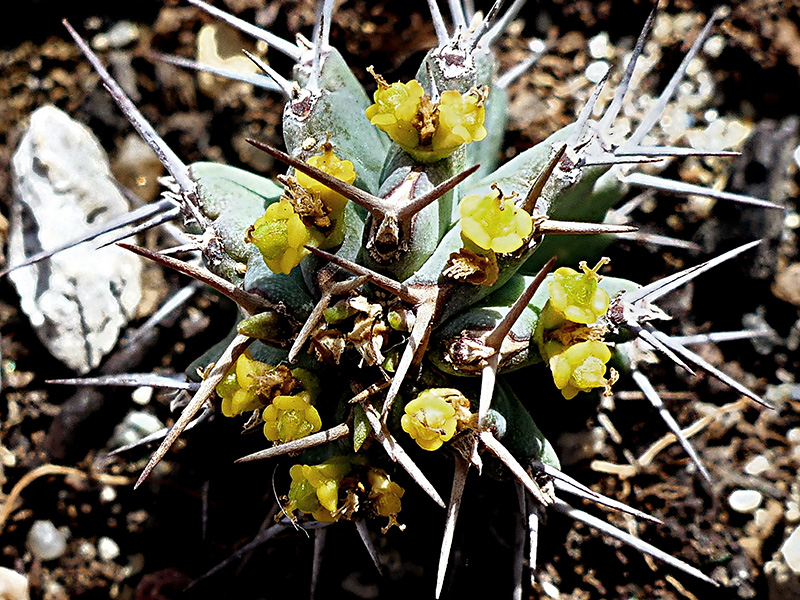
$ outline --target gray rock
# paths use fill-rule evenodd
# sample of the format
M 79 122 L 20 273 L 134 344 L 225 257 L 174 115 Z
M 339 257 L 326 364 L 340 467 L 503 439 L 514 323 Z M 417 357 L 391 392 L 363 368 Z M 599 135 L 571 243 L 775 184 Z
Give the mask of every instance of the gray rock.
M 67 243 L 108 220 L 128 211 L 127 201 L 114 183 L 106 154 L 89 130 L 55 107 L 45 106 L 32 113 L 30 127 L 23 137 L 12 161 L 12 181 L 15 197 L 12 206 L 9 240 L 9 265 L 16 265 L 32 254 Z M 96 250 L 103 238 L 98 239 L 57 254 L 48 260 L 14 271 L 9 275 L 20 296 L 22 308 L 29 318 L 40 339 L 52 354 L 79 373 L 84 373 L 98 366 L 103 358 L 116 344 L 120 330 L 134 316 L 141 297 L 141 258 L 114 246 Z
M 38 520 L 33 523 L 27 537 L 27 546 L 35 557 L 43 561 L 53 560 L 62 556 L 66 551 L 68 533 L 63 530 L 57 529 L 51 521 L 45 520 Z

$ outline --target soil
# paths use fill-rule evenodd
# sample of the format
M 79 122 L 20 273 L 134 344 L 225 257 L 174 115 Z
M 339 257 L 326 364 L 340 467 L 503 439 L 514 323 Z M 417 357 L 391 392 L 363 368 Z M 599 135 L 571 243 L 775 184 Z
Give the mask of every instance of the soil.
M 717 589 L 641 556 L 638 552 L 552 512 L 541 527 L 536 581 L 522 595 L 542 598 L 557 588 L 561 598 L 786 598 L 764 569 L 800 520 L 800 388 L 794 383 L 800 361 L 800 297 L 795 230 L 797 181 L 792 153 L 799 140 L 796 97 L 800 94 L 800 3 L 749 0 L 738 3 L 720 28 L 729 42 L 708 66 L 718 87 L 712 108 L 754 128 L 739 157 L 724 163 L 687 163 L 670 168 L 688 178 L 709 178 L 730 190 L 766 198 L 787 207 L 781 216 L 719 203 L 705 216 L 691 200 L 662 196 L 633 211 L 641 229 L 697 242 L 700 250 L 666 249 L 624 241 L 609 249 L 614 274 L 646 283 L 762 235 L 770 237 L 756 256 L 716 270 L 661 303 L 674 317 L 667 332 L 682 334 L 768 325 L 775 334 L 763 340 L 700 345 L 703 357 L 775 404 L 776 410 L 763 409 L 703 373 L 694 378 L 662 361 L 646 371 L 680 425 L 698 429 L 691 439 L 716 483 L 707 491 L 679 445 L 669 442 L 651 456 L 645 453 L 667 434 L 664 424 L 630 381 L 621 380 L 612 402 L 589 396 L 569 403 L 544 394 L 532 411 L 539 426 L 557 447 L 567 473 L 596 490 L 660 518 L 663 526 L 635 522 L 622 514 L 582 506 L 704 571 L 722 584 Z M 0 344 L 2 348 L 2 400 L 0 410 L 0 564 L 28 575 L 32 598 L 254 598 L 308 594 L 314 543 L 310 533 L 287 531 L 183 592 L 186 586 L 243 547 L 274 517 L 275 491 L 286 479 L 287 460 L 232 466 L 233 460 L 264 446 L 258 436 L 241 436 L 238 423 L 216 418 L 184 436 L 154 475 L 135 491 L 132 485 L 147 459 L 147 449 L 108 458 L 106 442 L 131 408 L 152 413 L 167 424 L 175 420 L 168 394 L 156 393 L 146 406 L 134 405 L 129 388 L 76 388 L 46 384 L 47 379 L 74 375 L 45 351 L 21 309 L 8 279 L 0 281 Z M 131 83 L 137 105 L 184 161 L 216 160 L 271 174 L 280 169 L 241 140 L 255 136 L 280 146 L 281 98 L 237 86 L 220 87 L 212 96 L 200 89 L 194 74 L 148 60 L 151 51 L 193 56 L 196 31 L 210 20 L 188 4 L 171 2 L 105 3 L 40 1 L 21 2 L 22 18 L 0 24 L 0 242 L 4 243 L 12 194 L 8 164 L 31 111 L 52 102 L 92 128 L 118 168 L 119 149 L 131 130 L 58 22 L 66 16 L 88 40 L 125 18 L 138 26 L 138 39 L 113 51 L 114 75 Z M 509 157 L 571 121 L 590 87 L 585 81 L 575 95 L 566 86 L 589 64 L 585 41 L 607 31 L 613 44 L 631 45 L 650 8 L 647 2 L 532 2 L 500 47 L 505 68 L 521 58 L 531 37 L 553 40 L 548 58 L 511 88 L 512 118 L 506 138 Z M 401 516 L 408 529 L 375 537 L 385 574 L 377 575 L 352 526 L 332 528 L 327 535 L 317 597 L 390 598 L 433 593 L 443 514 L 409 483 Z M 512 482 L 470 475 L 444 595 L 485 594 L 506 598 L 512 591 L 517 499 Z M 424 2 L 345 1 L 336 12 L 331 39 L 365 83 L 369 65 L 389 80 L 408 79 L 436 37 Z M 183 373 L 200 352 L 225 336 L 235 317 L 232 305 L 204 291 L 132 347 L 121 344 L 100 371 Z M 315 2 L 225 0 L 228 9 L 287 38 L 312 28 Z M 56 560 L 38 561 L 26 546 L 26 535 L 37 519 L 69 528 L 68 552 Z M 130 337 L 157 305 L 188 283 L 182 277 L 152 269 L 147 276 L 148 305 L 124 337 Z M 672 74 L 688 42 L 676 38 L 657 66 L 655 90 Z M 764 496 L 757 513 L 736 512 L 727 500 L 738 489 L 755 489 Z M 677 0 L 663 10 L 710 12 L 713 2 Z M 432 481 L 450 482 L 452 462 L 432 463 Z M 97 552 L 112 539 L 121 553 L 108 559 Z M 745 466 L 763 455 L 768 467 L 755 474 Z M 156 247 L 160 236 L 152 231 L 140 243 Z M 136 188 L 150 201 L 158 186 Z M 290 66 L 276 57 L 272 64 L 285 74 Z M 136 187 L 136 182 L 119 171 L 122 184 Z M 530 386 L 522 372 L 514 383 Z

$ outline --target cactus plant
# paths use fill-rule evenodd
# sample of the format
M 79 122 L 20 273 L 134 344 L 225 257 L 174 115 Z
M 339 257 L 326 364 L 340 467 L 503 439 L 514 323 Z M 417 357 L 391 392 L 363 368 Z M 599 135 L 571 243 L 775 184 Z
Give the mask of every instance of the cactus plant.
M 367 530 L 374 518 L 382 529 L 414 527 L 402 514 L 415 484 L 442 510 L 442 538 L 435 594 L 443 593 L 457 518 L 469 470 L 513 479 L 528 499 L 520 503 L 534 521 L 549 508 L 583 521 L 711 585 L 719 585 L 702 570 L 566 504 L 558 495 L 566 492 L 646 519 L 651 517 L 598 494 L 563 473 L 549 435 L 535 424 L 540 394 L 565 409 L 582 394 L 611 396 L 618 379 L 630 376 L 661 413 L 705 480 L 710 474 L 639 368 L 642 353 L 654 350 L 689 371 L 702 368 L 762 406 L 768 403 L 653 324 L 669 317 L 652 303 L 708 270 L 756 246 L 757 240 L 649 285 L 606 275 L 598 247 L 636 228 L 610 222 L 610 210 L 632 184 L 737 201 L 773 210 L 777 205 L 619 169 L 665 157 L 727 155 L 720 151 L 655 145 L 647 138 L 721 13 L 711 16 L 662 94 L 632 133 L 620 139 L 614 129 L 658 8 L 654 8 L 606 107 L 598 103 L 609 75 L 604 76 L 574 122 L 501 165 L 508 79 L 499 78 L 493 46 L 522 3 L 501 10 L 501 1 L 477 19 L 459 2 L 451 2 L 453 24 L 448 27 L 435 2 L 429 2 L 439 43 L 426 54 L 413 80 L 395 83 L 371 69 L 372 81 L 359 81 L 329 41 L 334 1 L 322 2 L 314 37 L 288 44 L 199 0 L 188 1 L 206 12 L 264 40 L 296 62 L 292 76 L 284 77 L 256 56 L 248 55 L 270 79 L 261 84 L 284 95 L 284 152 L 260 140 L 247 140 L 289 168 L 274 179 L 213 163 L 185 164 L 159 137 L 72 26 L 64 23 L 127 117 L 168 169 L 172 180 L 163 211 L 178 209 L 204 267 L 123 243 L 125 248 L 208 283 L 239 305 L 240 319 L 225 348 L 201 359 L 202 378 L 194 395 L 149 461 L 136 485 L 142 483 L 204 406 L 264 430 L 264 450 L 241 458 L 241 463 L 291 455 L 278 528 L 354 525 L 379 567 L 380 559 Z M 453 457 L 453 481 L 432 480 L 442 456 Z M 530 387 L 514 386 L 523 374 Z

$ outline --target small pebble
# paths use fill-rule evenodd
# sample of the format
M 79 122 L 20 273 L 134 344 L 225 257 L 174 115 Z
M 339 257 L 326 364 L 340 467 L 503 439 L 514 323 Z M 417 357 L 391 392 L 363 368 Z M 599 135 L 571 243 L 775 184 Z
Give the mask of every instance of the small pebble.
M 755 490 L 738 489 L 731 493 L 728 500 L 729 504 L 733 510 L 742 513 L 752 513 L 759 507 L 763 499 L 762 493 Z
M 609 37 L 607 33 L 601 33 L 590 39 L 588 43 L 589 54 L 595 59 L 601 59 L 610 58 L 613 50 L 609 41 Z
M 588 66 L 585 71 L 585 75 L 588 80 L 593 83 L 599 83 L 609 70 L 609 65 L 606 61 L 595 61 Z
M 67 535 L 64 531 L 57 529 L 51 521 L 39 520 L 34 522 L 27 536 L 27 545 L 35 557 L 43 561 L 53 560 L 62 556 L 66 551 L 67 545 L 66 543 Z
M 98 541 L 97 548 L 99 557 L 102 561 L 107 562 L 112 561 L 120 555 L 120 549 L 117 543 L 109 537 L 101 537 Z
M 800 443 L 800 428 L 796 427 L 791 429 L 787 432 L 786 437 L 790 444 L 795 445 Z
M 755 476 L 761 475 L 763 473 L 769 468 L 770 464 L 768 459 L 764 455 L 759 455 L 749 461 L 744 468 L 745 473 Z
M 97 553 L 95 546 L 87 540 L 83 540 L 78 546 L 77 550 L 77 554 L 82 558 L 86 560 L 92 560 L 96 557 Z
M 553 598 L 560 598 L 560 592 L 558 588 L 550 581 L 542 581 L 540 584 L 542 590 L 548 597 Z
M 100 501 L 105 504 L 112 502 L 117 498 L 117 493 L 115 489 L 111 486 L 103 486 L 100 492 Z
M 139 39 L 140 34 L 139 27 L 132 22 L 123 20 L 116 23 L 105 33 L 99 34 L 93 38 L 92 43 L 93 48 L 100 51 L 104 51 L 113 48 L 121 48 Z
M 800 528 L 798 526 L 786 540 L 781 548 L 781 553 L 788 566 L 790 567 L 795 574 L 800 574 Z
M 150 401 L 153 395 L 153 387 L 142 386 L 135 389 L 132 393 L 132 398 L 133 402 L 137 404 L 142 406 L 147 405 Z
M 11 569 L 4 567 L 0 567 L 0 600 L 29 600 L 28 584 L 27 577 Z
M 142 411 L 132 411 L 125 417 L 121 423 L 116 426 L 114 433 L 109 443 L 110 447 L 115 448 L 136 442 L 150 434 L 155 432 L 163 428 L 163 424 L 154 416 Z

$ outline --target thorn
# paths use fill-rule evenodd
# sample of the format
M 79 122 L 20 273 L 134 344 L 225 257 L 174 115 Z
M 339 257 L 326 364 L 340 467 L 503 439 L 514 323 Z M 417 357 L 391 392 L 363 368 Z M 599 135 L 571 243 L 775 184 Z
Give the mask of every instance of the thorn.
M 658 524 L 664 524 L 661 520 L 637 509 L 630 507 L 619 501 L 596 492 L 559 470 L 544 464 L 539 461 L 531 461 L 531 467 L 544 473 L 552 477 L 555 487 L 560 490 L 577 496 L 585 500 L 620 511 L 645 520 Z
M 594 89 L 590 97 L 581 111 L 574 125 L 574 129 L 568 138 L 566 143 L 570 146 L 574 147 L 578 144 L 586 131 L 586 127 L 588 123 L 591 114 L 602 90 L 609 76 L 610 71 L 606 71 L 603 77 Z
M 168 55 L 155 52 L 151 52 L 147 55 L 150 60 L 170 64 L 184 69 L 188 69 L 203 72 L 246 83 L 267 90 L 280 92 L 284 91 L 277 79 L 257 74 L 243 72 L 202 63 L 179 56 L 173 55 Z M 247 51 L 242 50 L 248 55 Z
M 631 185 L 638 186 L 684 195 L 690 194 L 749 205 L 772 209 L 785 210 L 783 206 L 751 196 L 711 189 L 698 185 L 669 179 L 643 173 L 634 172 L 621 177 L 621 182 Z
M 527 489 L 538 502 L 544 506 L 550 505 L 551 501 L 545 497 L 538 486 L 513 455 L 506 449 L 504 445 L 497 440 L 490 431 L 479 431 L 478 436 L 486 448 L 506 465 L 519 482 Z
M 692 156 L 703 157 L 707 156 L 720 157 L 734 157 L 741 156 L 741 152 L 733 151 L 702 149 L 697 149 L 690 147 L 662 146 L 637 146 L 627 147 L 623 148 L 618 148 L 613 151 L 616 156 L 629 156 L 636 155 L 648 157 L 679 157 Z
M 281 92 L 288 101 L 293 97 L 293 87 L 290 81 L 283 77 L 268 64 L 258 57 L 248 51 L 243 49 L 242 52 L 260 69 L 267 75 L 269 80 L 275 84 L 271 87 Z
M 694 377 L 696 375 L 695 371 L 690 367 L 679 357 L 675 353 L 672 349 L 664 344 L 661 339 L 655 336 L 655 330 L 647 329 L 638 326 L 630 327 L 635 334 L 656 349 L 664 354 L 677 365 L 684 369 Z
M 111 76 L 100 60 L 78 33 L 71 26 L 65 18 L 62 22 L 75 42 L 101 78 L 113 99 L 142 138 L 155 153 L 164 166 L 173 177 L 180 187 L 185 197 L 187 207 L 196 221 L 202 225 L 207 221 L 200 211 L 197 205 L 196 192 L 196 185 L 190 176 L 188 167 L 175 154 L 147 121 L 119 85 Z
M 163 199 L 155 203 L 142 206 L 132 211 L 103 223 L 81 236 L 55 248 L 42 251 L 30 256 L 20 263 L 0 271 L 0 278 L 17 269 L 37 263 L 54 255 L 78 245 L 95 239 L 101 236 L 126 226 L 146 219 L 150 217 L 168 212 L 176 207 L 175 201 Z M 125 237 L 133 234 L 126 232 Z
M 176 270 L 208 285 L 231 299 L 250 314 L 256 314 L 263 311 L 276 309 L 271 304 L 259 296 L 248 292 L 207 270 L 177 259 L 140 247 L 118 242 L 118 246 L 151 260 L 159 264 Z
M 300 439 L 275 445 L 273 447 L 262 450 L 240 458 L 234 461 L 236 464 L 271 458 L 284 455 L 298 452 L 315 447 L 346 437 L 350 434 L 350 428 L 345 422 L 330 429 L 312 434 Z
M 693 345 L 750 339 L 761 337 L 768 337 L 776 334 L 772 329 L 746 329 L 746 330 L 723 332 L 715 332 L 682 336 L 671 336 L 673 340 L 683 345 Z
M 621 233 L 617 234 L 618 238 L 638 243 L 651 244 L 659 246 L 677 248 L 695 251 L 699 251 L 702 249 L 700 245 L 693 242 L 683 240 L 676 238 L 640 231 L 629 233 Z
M 314 179 L 354 202 L 375 216 L 382 216 L 386 204 L 379 198 L 368 193 L 329 174 L 283 152 L 267 144 L 251 139 L 246 139 L 248 143 Z
M 599 130 L 604 131 L 608 130 L 613 122 L 617 117 L 622 106 L 629 87 L 636 63 L 643 52 L 644 46 L 651 30 L 658 8 L 659 1 L 656 0 L 651 11 L 639 36 L 624 73 L 616 92 L 608 108 L 599 123 Z
M 326 21 L 326 11 L 333 12 L 333 0 L 324 0 L 319 14 L 319 18 L 314 36 L 315 40 L 311 70 L 309 79 L 306 87 L 313 92 L 320 92 L 320 87 L 321 73 L 322 69 L 323 39 L 326 31 L 329 32 L 330 26 Z
M 302 53 L 301 49 L 295 45 L 271 33 L 253 25 L 233 15 L 219 9 L 201 0 L 187 0 L 193 5 L 231 26 L 259 40 L 266 42 L 269 46 L 274 48 L 297 62 L 301 59 Z
M 138 440 L 129 444 L 126 444 L 108 452 L 107 456 L 110 457 L 116 456 L 128 451 L 144 447 L 152 443 L 165 438 L 169 432 L 169 428 L 165 427 Z M 189 431 L 199 424 L 207 420 L 214 410 L 209 407 L 204 409 L 200 414 L 187 425 L 184 431 Z
M 451 15 L 455 28 L 459 28 L 466 29 L 467 24 L 463 6 L 459 0 L 449 0 L 448 2 Z
M 558 165 L 567 148 L 567 144 L 563 144 L 555 153 L 544 168 L 537 176 L 524 201 L 519 207 L 531 214 L 537 209 L 537 202 L 546 184 Z
M 439 599 L 443 590 L 444 580 L 449 560 L 455 528 L 469 468 L 469 463 L 463 458 L 456 454 L 455 459 L 453 482 L 448 506 L 444 532 L 439 557 L 437 572 L 435 599 Z
M 742 245 L 696 266 L 685 269 L 679 272 L 651 283 L 638 289 L 627 292 L 621 297 L 626 304 L 634 304 L 643 301 L 654 302 L 663 296 L 709 270 L 760 244 L 762 240 L 757 240 Z
M 373 543 L 369 535 L 366 522 L 363 518 L 354 520 L 355 526 L 360 538 L 372 561 L 380 576 L 384 575 L 379 556 Z
M 595 234 L 617 234 L 628 233 L 637 231 L 637 227 L 633 226 L 602 223 L 595 223 L 572 221 L 560 221 L 548 219 L 536 226 L 534 237 L 541 235 L 554 234 L 586 235 Z
M 699 51 L 714 25 L 724 15 L 722 10 L 716 9 L 689 50 L 680 65 L 657 101 L 643 119 L 636 129 L 622 145 L 623 150 L 640 144 L 661 116 L 667 104 L 677 89 L 687 70 L 689 65 Z
M 126 230 L 118 232 L 116 235 L 112 235 L 110 239 L 104 241 L 95 248 L 97 250 L 107 247 L 129 237 L 135 236 L 143 232 L 159 226 L 170 221 L 177 219 L 181 213 L 180 207 L 173 205 L 173 207 L 142 222 Z
M 386 419 L 393 402 L 398 393 L 411 365 L 417 363 L 426 349 L 431 328 L 431 324 L 436 310 L 436 296 L 434 295 L 428 301 L 416 305 L 416 318 L 399 363 L 396 368 L 382 408 L 382 417 Z M 434 293 L 438 293 L 438 288 L 436 288 Z
M 667 564 L 699 579 L 716 587 L 721 585 L 707 576 L 698 569 L 672 556 L 650 544 L 587 513 L 574 508 L 559 499 L 552 506 L 557 511 L 575 520 L 586 524 L 597 529 L 601 532 L 617 539 L 629 545 L 637 550 L 660 560 Z
M 472 53 L 478 45 L 481 39 L 489 30 L 491 26 L 496 20 L 499 12 L 506 0 L 495 0 L 495 1 L 484 18 L 471 36 L 468 41 L 468 48 Z
M 524 4 L 526 0 L 515 0 L 501 18 L 497 20 L 485 34 L 478 40 L 478 46 L 486 48 L 490 46 L 507 28 L 517 15 Z M 500 85 L 499 79 L 495 85 Z
M 312 253 L 358 276 L 366 276 L 369 282 L 395 295 L 399 298 L 411 304 L 416 304 L 420 301 L 421 297 L 416 291 L 409 288 L 405 285 L 349 260 L 311 246 L 304 246 Z
M 46 384 L 84 386 L 113 386 L 136 387 L 150 387 L 193 391 L 199 389 L 199 383 L 187 381 L 182 375 L 171 376 L 152 373 L 125 373 L 123 374 L 112 374 L 93 377 L 83 377 L 45 380 Z
M 759 396 L 726 374 L 709 363 L 700 356 L 671 339 L 669 336 L 657 330 L 652 329 L 652 334 L 665 345 L 711 375 L 734 389 L 740 393 L 766 408 L 775 410 L 774 406 L 764 400 Z
M 413 199 L 408 203 L 396 209 L 396 215 L 399 220 L 404 221 L 410 219 L 413 214 L 417 213 L 430 204 L 443 196 L 475 172 L 480 167 L 480 163 L 470 167 L 441 183 L 425 194 L 419 197 Z M 395 211 L 385 210 L 384 215 Z
M 222 354 L 201 384 L 199 388 L 182 412 L 179 418 L 169 431 L 163 441 L 154 453 L 134 486 L 134 490 L 139 487 L 165 455 L 193 418 L 215 391 L 216 386 L 220 383 L 240 354 L 244 352 L 253 340 L 247 336 L 237 335 Z
M 312 564 L 312 571 L 310 583 L 309 596 L 310 600 L 315 600 L 323 558 L 323 553 L 326 541 L 327 532 L 326 528 L 315 529 L 313 534 L 314 540 Z
M 436 0 L 427 0 L 438 42 L 438 47 L 445 47 L 449 41 L 449 35 L 440 9 Z
M 683 433 L 680 426 L 668 411 L 664 403 L 646 376 L 639 369 L 635 369 L 630 372 L 633 380 L 651 404 L 659 413 L 669 428 L 695 465 L 702 476 L 706 484 L 707 491 L 713 494 L 713 482 L 710 474 L 698 455 L 695 449 Z

